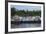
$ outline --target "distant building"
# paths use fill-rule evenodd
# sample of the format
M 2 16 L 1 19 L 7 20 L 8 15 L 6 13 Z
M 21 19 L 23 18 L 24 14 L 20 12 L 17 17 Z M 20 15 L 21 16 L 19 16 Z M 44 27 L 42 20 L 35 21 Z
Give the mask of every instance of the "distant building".
M 23 16 L 20 16 L 16 15 L 11 18 L 11 21 L 36 21 L 41 20 L 41 17 L 39 16 L 33 16 L 31 15 L 27 14 Z
M 40 20 L 41 17 L 40 16 L 36 16 L 34 20 L 36 21 L 40 21 L 41 19 Z
M 12 21 L 19 21 L 19 17 L 20 16 L 16 15 L 12 17 L 11 20 Z

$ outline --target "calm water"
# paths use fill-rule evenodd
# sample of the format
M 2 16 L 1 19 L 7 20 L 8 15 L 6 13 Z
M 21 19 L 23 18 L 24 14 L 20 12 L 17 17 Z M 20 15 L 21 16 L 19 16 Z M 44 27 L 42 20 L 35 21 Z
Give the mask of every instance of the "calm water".
M 12 24 L 11 23 L 11 28 L 31 28 L 36 27 L 40 27 L 42 25 L 39 23 L 33 23 L 35 24 L 31 23 L 33 24 L 29 23 L 31 24 L 27 23 L 23 23 L 18 25 Z

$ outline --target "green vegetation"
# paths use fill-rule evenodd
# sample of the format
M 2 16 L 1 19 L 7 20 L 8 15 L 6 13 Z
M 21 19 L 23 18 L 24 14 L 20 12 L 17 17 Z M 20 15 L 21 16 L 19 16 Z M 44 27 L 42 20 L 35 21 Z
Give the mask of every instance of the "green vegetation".
M 18 16 L 22 16 L 26 14 L 34 16 L 41 16 L 41 10 L 38 11 L 37 9 L 37 11 L 33 10 L 34 11 L 29 10 L 31 11 L 27 10 L 26 11 L 24 10 L 19 10 L 13 7 L 12 9 L 11 7 L 11 16 L 18 15 Z

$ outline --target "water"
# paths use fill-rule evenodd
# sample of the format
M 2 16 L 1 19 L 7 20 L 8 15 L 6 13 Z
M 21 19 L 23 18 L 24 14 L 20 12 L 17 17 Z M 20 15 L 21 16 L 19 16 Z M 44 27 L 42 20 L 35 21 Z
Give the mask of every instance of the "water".
M 23 23 L 18 25 L 12 24 L 11 23 L 11 28 L 31 28 L 40 27 L 42 25 L 39 23 L 33 23 L 35 24 L 31 23 L 30 24 L 28 23 Z

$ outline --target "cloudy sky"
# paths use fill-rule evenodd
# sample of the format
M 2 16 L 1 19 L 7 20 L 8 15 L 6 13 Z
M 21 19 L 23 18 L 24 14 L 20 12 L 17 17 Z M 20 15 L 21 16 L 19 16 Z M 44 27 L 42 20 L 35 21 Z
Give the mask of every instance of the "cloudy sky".
M 24 10 L 22 9 L 27 10 L 28 9 L 29 11 L 32 10 L 30 11 L 35 10 L 41 10 L 41 6 L 29 6 L 17 5 L 11 5 L 11 7 L 14 7 L 19 10 Z

